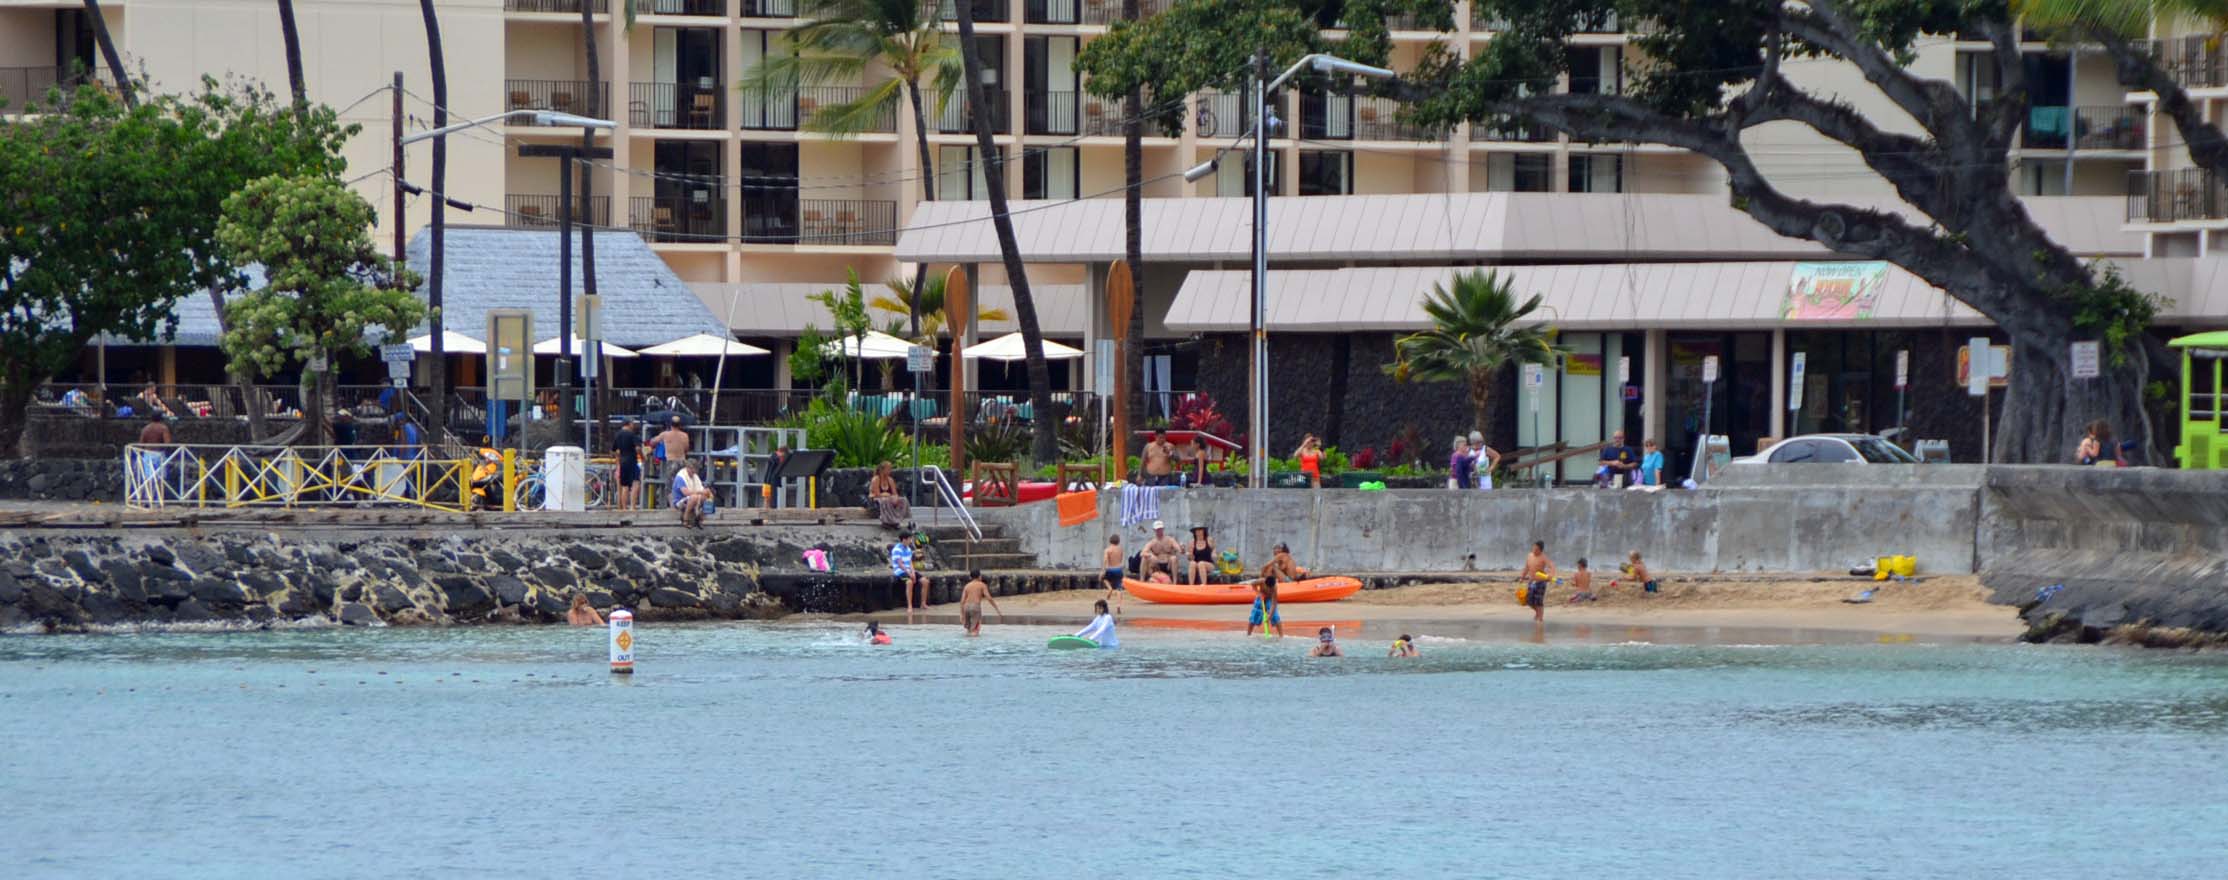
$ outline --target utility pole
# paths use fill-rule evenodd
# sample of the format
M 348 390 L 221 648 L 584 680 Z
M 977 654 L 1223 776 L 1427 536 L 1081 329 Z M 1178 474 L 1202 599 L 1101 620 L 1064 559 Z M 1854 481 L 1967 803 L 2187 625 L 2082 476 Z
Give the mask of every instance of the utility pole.
M 554 366 L 559 402 L 557 426 L 561 444 L 572 443 L 575 424 L 573 415 L 571 371 L 573 355 L 572 270 L 573 180 L 573 153 L 565 149 L 560 157 L 559 251 L 558 296 L 560 313 L 559 358 Z
M 391 89 L 391 120 L 392 139 L 391 178 L 393 185 L 393 258 L 399 262 L 406 262 L 406 202 L 404 186 L 405 176 L 405 150 L 401 142 L 405 125 L 403 95 L 403 72 L 394 71 Z

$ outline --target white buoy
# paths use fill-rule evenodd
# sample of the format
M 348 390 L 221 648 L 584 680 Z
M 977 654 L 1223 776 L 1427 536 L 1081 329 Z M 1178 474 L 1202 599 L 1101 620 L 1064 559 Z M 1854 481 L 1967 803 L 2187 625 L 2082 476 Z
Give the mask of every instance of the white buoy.
M 610 614 L 608 620 L 610 671 L 614 674 L 631 674 L 633 670 L 634 648 L 634 638 L 632 634 L 632 614 L 624 609 L 617 609 Z

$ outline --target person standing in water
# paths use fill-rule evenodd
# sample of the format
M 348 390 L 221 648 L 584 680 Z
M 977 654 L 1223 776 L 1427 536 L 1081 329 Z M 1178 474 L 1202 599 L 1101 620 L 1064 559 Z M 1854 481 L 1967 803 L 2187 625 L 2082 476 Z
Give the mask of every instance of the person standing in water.
M 1094 618 L 1087 626 L 1073 635 L 1077 637 L 1092 640 L 1102 649 L 1113 649 L 1118 647 L 1115 617 L 1109 610 L 1108 604 L 1104 599 L 1094 603 Z
M 979 636 L 982 624 L 982 603 L 988 601 L 992 608 L 998 612 L 1003 623 L 1003 611 L 997 604 L 979 570 L 970 570 L 970 580 L 964 585 L 960 600 L 962 625 L 966 636 Z
M 1265 633 L 1273 633 L 1278 639 L 1282 637 L 1280 612 L 1277 607 L 1277 582 L 1274 574 L 1267 574 L 1256 584 L 1256 597 L 1251 608 L 1246 635 L 1250 638 L 1258 628 Z
M 1102 580 L 1105 586 L 1105 596 L 1102 603 L 1108 600 L 1114 601 L 1118 613 L 1124 573 L 1124 562 L 1119 534 L 1109 535 L 1109 541 L 1102 555 Z
M 1545 553 L 1543 541 L 1534 540 L 1531 552 L 1527 555 L 1521 577 L 1526 591 L 1525 604 L 1533 610 L 1536 622 L 1543 622 L 1545 597 L 1548 584 L 1553 578 L 1555 572 L 1554 565 Z

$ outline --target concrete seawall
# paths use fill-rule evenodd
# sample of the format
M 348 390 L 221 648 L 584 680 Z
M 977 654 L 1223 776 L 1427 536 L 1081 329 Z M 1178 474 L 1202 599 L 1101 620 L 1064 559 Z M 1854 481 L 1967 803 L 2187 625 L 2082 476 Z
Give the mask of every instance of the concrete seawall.
M 1983 519 L 1976 541 L 1984 556 L 1983 583 L 1994 590 L 1997 602 L 2022 606 L 2037 639 L 2092 641 L 2109 636 L 2113 627 L 2133 625 L 2228 635 L 2228 476 L 2217 472 L 2075 468 L 1998 468 L 1990 471 L 1982 493 Z

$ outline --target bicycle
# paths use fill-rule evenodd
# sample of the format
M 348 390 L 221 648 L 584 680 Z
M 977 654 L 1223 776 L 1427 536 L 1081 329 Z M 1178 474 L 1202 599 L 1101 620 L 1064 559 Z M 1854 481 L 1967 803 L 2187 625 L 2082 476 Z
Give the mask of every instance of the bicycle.
M 1195 127 L 1198 137 L 1205 138 L 1215 137 L 1218 132 L 1218 121 L 1211 108 L 1202 102 L 1196 112 Z

